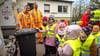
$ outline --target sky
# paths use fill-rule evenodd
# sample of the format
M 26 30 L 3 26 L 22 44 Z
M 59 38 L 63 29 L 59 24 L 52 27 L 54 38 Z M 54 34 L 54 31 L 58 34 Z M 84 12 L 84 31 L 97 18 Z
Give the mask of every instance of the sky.
M 76 1 L 74 0 L 64 0 L 67 1 Z

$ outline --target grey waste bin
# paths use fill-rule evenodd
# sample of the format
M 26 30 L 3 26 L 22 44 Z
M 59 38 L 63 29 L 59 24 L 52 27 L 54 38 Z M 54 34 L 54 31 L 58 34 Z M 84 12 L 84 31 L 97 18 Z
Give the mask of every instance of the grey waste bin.
M 19 44 L 20 50 L 20 52 L 21 56 L 36 56 L 36 46 L 35 37 L 35 33 L 38 32 L 34 29 L 23 29 L 25 30 L 20 30 L 15 33 L 16 38 Z

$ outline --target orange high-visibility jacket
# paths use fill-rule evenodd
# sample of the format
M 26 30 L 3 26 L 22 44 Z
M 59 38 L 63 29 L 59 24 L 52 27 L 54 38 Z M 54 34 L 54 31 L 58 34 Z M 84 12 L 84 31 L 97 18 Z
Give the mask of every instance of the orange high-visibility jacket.
M 37 9 L 38 10 L 34 9 L 30 11 L 31 16 L 32 15 L 34 27 L 36 28 L 40 28 L 42 24 L 42 17 L 43 19 L 42 12 L 41 11 Z
M 32 18 L 31 14 L 27 13 L 28 14 L 25 14 L 22 12 L 18 14 L 19 20 L 20 29 L 30 28 L 34 27 L 32 25 Z

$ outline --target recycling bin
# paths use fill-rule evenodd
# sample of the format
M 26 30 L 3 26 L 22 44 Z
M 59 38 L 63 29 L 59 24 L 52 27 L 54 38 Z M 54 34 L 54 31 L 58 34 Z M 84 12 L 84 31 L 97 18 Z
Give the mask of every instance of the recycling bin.
M 36 56 L 36 47 L 35 36 L 36 31 L 37 32 L 34 28 L 32 29 L 28 29 L 20 30 L 15 33 L 16 38 L 19 44 L 20 51 L 20 55 L 23 56 Z

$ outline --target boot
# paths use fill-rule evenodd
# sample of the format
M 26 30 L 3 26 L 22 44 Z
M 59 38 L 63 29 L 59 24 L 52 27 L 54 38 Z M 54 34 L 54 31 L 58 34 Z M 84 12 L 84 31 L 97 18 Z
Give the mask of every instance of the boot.
M 44 54 L 43 56 L 50 56 L 48 53 L 48 55 Z
M 56 56 L 56 54 L 51 55 L 54 56 Z

